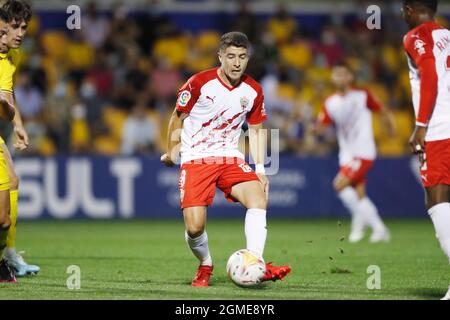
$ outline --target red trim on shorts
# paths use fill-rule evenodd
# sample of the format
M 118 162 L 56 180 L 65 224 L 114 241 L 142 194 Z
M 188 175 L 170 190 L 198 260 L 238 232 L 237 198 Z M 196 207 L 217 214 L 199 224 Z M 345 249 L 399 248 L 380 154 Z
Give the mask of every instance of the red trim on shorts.
M 349 163 L 341 167 L 339 173 L 340 174 L 350 179 L 353 186 L 362 183 L 366 184 L 366 175 L 373 165 L 374 161 L 360 158 L 355 158 Z

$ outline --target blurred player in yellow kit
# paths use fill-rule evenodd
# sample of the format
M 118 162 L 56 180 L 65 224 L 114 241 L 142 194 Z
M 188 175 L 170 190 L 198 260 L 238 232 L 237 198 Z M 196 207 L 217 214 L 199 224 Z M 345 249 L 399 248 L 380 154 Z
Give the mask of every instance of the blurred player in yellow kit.
M 0 66 L 1 70 L 0 89 L 4 99 L 14 106 L 15 102 L 13 90 L 14 78 L 15 73 L 20 62 L 20 53 L 18 49 L 21 45 L 26 33 L 29 21 L 31 20 L 32 12 L 28 3 L 20 0 L 8 0 L 1 3 L 1 7 L 8 17 L 8 22 L 7 47 L 0 51 Z M 39 266 L 28 265 L 20 254 L 15 251 L 17 214 L 18 208 L 18 193 L 19 181 L 14 169 L 11 156 L 4 141 L 0 140 L 0 148 L 3 154 L 6 164 L 9 179 L 10 193 L 10 213 L 11 225 L 8 234 L 6 251 L 4 257 L 13 270 L 16 276 L 20 277 L 29 274 L 37 274 L 40 270 Z M 18 108 L 17 107 L 13 121 L 16 140 L 14 147 L 19 150 L 25 150 L 28 146 L 28 136 L 24 128 Z
M 3 257 L 4 252 L 6 245 L 9 230 L 11 225 L 10 214 L 10 186 L 8 173 L 4 153 L 2 148 L 0 148 L 0 261 L 0 283 L 8 282 L 12 283 L 16 282 L 16 278 L 7 261 Z M 8 50 L 7 44 L 8 40 L 8 24 L 9 18 L 6 12 L 0 8 L 0 51 Z M 5 98 L 3 92 L 0 92 L 0 121 L 12 121 L 15 115 L 15 110 L 14 105 L 10 104 Z M 0 79 L 3 79 L 3 58 L 0 62 Z M 0 143 L 3 144 L 3 140 L 0 136 Z

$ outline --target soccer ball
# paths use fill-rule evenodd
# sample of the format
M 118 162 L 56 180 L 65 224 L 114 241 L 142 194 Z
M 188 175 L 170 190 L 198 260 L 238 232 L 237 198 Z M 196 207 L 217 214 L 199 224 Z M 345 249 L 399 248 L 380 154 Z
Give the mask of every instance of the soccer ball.
M 246 249 L 241 249 L 232 254 L 229 259 L 227 263 L 227 273 L 231 280 L 237 285 L 243 287 L 249 287 L 256 286 L 260 284 L 265 274 L 266 269 L 264 261 L 262 257 Z

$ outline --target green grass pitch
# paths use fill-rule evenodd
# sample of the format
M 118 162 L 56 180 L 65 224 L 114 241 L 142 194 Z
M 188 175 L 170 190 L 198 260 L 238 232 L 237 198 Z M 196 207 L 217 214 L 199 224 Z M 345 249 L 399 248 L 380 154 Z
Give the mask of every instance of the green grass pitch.
M 347 236 L 349 226 L 347 220 L 342 223 L 335 220 L 269 220 L 269 230 L 265 256 L 267 262 L 272 261 L 277 264 L 290 264 L 294 270 L 283 282 L 267 283 L 259 289 L 244 289 L 237 287 L 228 280 L 225 270 L 226 260 L 233 251 L 245 247 L 243 220 L 208 220 L 208 230 L 211 251 L 216 265 L 210 288 L 193 288 L 189 285 L 198 265 L 185 244 L 183 222 L 179 221 L 162 221 L 148 220 L 128 222 L 23 222 L 18 227 L 18 248 L 27 250 L 27 262 L 39 264 L 42 269 L 39 275 L 19 279 L 19 284 L 0 284 L 0 299 L 240 299 L 439 299 L 444 295 L 450 282 L 449 264 L 440 249 L 429 220 L 392 220 L 387 222 L 393 237 L 391 243 L 371 245 L 367 239 L 359 244 L 350 244 L 341 238 Z M 66 282 L 69 275 L 66 270 L 71 264 L 81 267 L 81 290 L 67 290 Z M 380 267 L 381 290 L 369 290 L 366 285 L 368 277 L 367 268 L 372 264 Z

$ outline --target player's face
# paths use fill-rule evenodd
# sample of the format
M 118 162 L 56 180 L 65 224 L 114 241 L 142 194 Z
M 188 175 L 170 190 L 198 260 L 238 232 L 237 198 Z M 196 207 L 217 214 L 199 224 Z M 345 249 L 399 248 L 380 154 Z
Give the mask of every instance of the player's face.
M 339 89 L 343 89 L 351 85 L 353 81 L 354 78 L 352 73 L 346 68 L 341 66 L 337 67 L 335 67 L 332 72 L 332 81 L 337 88 Z
M 27 32 L 28 27 L 28 23 L 24 21 L 19 21 L 13 20 L 9 25 L 8 47 L 14 49 L 16 49 L 20 47 Z
M 0 21 L 0 52 L 2 52 L 3 53 L 8 51 L 8 45 L 7 47 L 8 41 L 8 35 L 9 37 L 8 30 L 8 24 L 2 21 Z
M 402 14 L 402 16 L 405 22 L 409 25 L 411 25 L 413 20 L 413 11 L 411 7 L 407 5 L 403 5 L 401 10 Z
M 221 67 L 225 74 L 232 82 L 239 81 L 246 69 L 249 59 L 248 51 L 246 48 L 231 46 L 226 48 L 223 52 L 219 52 L 219 59 L 221 63 Z

